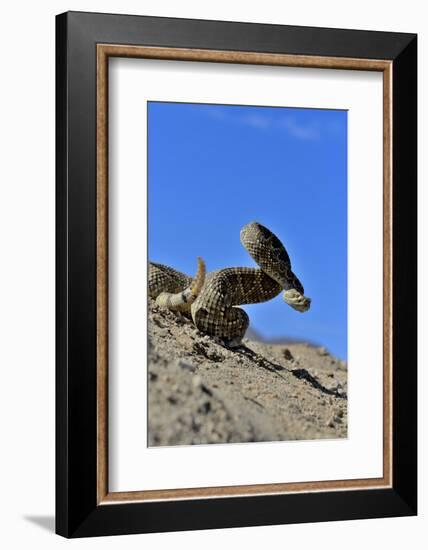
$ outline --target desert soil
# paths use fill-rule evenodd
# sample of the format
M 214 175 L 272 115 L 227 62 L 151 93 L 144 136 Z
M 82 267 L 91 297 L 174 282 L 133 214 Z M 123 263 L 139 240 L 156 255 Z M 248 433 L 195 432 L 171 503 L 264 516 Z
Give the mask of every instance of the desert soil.
M 191 322 L 184 317 L 159 308 L 150 300 L 149 307 L 148 390 L 149 446 L 160 446 L 261 441 L 331 439 L 347 437 L 347 364 L 329 354 L 326 349 L 300 343 L 281 345 L 245 340 L 240 348 L 231 350 L 212 338 L 199 332 Z

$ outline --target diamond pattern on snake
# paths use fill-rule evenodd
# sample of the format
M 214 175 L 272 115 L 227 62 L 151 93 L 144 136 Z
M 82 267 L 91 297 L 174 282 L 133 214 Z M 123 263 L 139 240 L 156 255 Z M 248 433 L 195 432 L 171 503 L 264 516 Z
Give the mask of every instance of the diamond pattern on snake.
M 151 298 L 155 299 L 158 306 L 179 312 L 189 317 L 200 331 L 219 338 L 229 345 L 239 345 L 249 325 L 249 318 L 246 312 L 238 306 L 265 302 L 274 298 L 283 290 L 283 300 L 298 312 L 306 312 L 310 307 L 311 299 L 305 296 L 303 286 L 292 270 L 289 256 L 283 244 L 270 230 L 257 222 L 251 222 L 241 229 L 240 238 L 243 245 L 259 267 L 233 267 L 221 269 L 207 274 L 204 261 L 199 257 L 197 273 L 193 278 L 168 266 L 152 262 L 149 263 L 149 272 L 148 291 Z

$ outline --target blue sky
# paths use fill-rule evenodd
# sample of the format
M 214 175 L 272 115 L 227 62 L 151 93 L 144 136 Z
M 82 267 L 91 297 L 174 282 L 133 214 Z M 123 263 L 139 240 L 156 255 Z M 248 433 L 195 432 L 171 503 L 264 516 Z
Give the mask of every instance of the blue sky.
M 197 256 L 203 256 L 208 270 L 237 266 L 255 266 L 254 262 L 239 242 L 240 227 L 251 221 L 258 221 L 273 231 L 284 244 L 291 258 L 293 269 L 305 288 L 305 294 L 312 298 L 311 310 L 302 314 L 287 306 L 280 296 L 267 303 L 244 306 L 250 317 L 252 327 L 267 339 L 284 337 L 300 339 L 324 346 L 341 359 L 347 359 L 347 113 L 343 111 L 272 107 L 215 105 L 148 102 L 148 166 L 149 258 L 193 275 Z

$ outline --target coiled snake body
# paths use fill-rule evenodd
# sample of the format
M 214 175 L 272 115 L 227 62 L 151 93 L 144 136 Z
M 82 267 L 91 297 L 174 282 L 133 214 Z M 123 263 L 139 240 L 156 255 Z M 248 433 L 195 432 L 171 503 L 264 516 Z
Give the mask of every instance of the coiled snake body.
M 311 299 L 305 296 L 303 286 L 291 269 L 291 262 L 283 244 L 269 229 L 256 222 L 251 222 L 242 228 L 240 235 L 242 244 L 259 266 L 259 268 L 238 267 L 221 269 L 206 275 L 204 262 L 198 258 L 198 271 L 194 278 L 190 277 L 167 266 L 151 262 L 149 266 L 149 281 L 148 292 L 158 305 L 175 311 L 179 311 L 191 317 L 196 327 L 201 331 L 220 338 L 230 343 L 239 344 L 249 325 L 249 317 L 243 309 L 235 306 L 264 302 L 274 298 L 283 290 L 283 299 L 297 311 L 303 312 L 309 310 Z

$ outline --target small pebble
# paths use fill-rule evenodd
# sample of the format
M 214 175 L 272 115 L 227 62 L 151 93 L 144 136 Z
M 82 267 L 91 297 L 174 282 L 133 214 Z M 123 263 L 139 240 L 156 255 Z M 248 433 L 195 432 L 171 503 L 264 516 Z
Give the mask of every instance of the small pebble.
M 192 383 L 195 388 L 198 388 L 202 386 L 202 380 L 200 376 L 199 375 L 195 375 L 192 379 Z
M 289 361 L 293 360 L 293 356 L 288 348 L 285 348 L 283 351 L 283 355 L 285 359 Z

